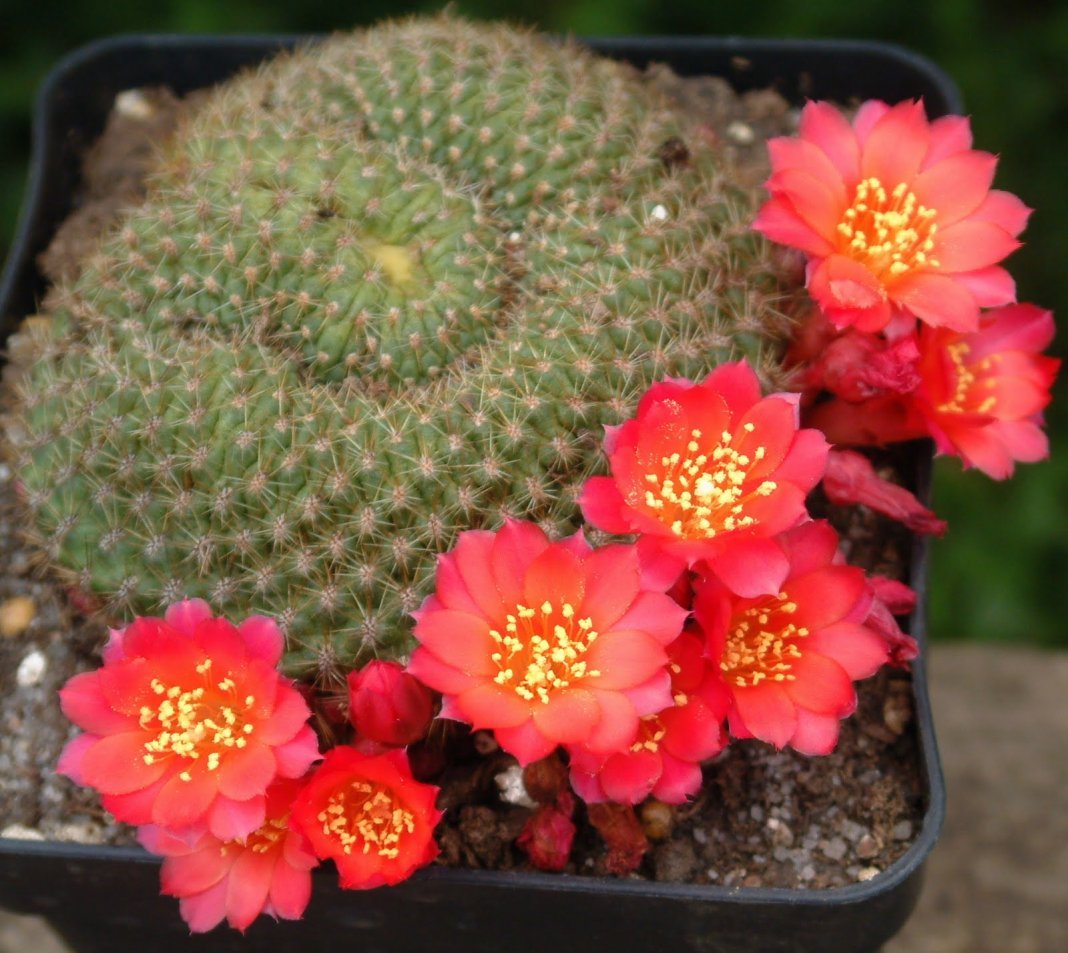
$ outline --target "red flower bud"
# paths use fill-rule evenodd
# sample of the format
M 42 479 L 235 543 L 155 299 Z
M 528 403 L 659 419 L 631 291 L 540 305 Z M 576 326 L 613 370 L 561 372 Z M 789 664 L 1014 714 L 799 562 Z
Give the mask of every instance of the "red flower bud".
M 361 670 L 348 675 L 350 721 L 362 737 L 388 745 L 402 746 L 412 743 L 425 735 L 433 715 L 432 695 L 427 688 L 395 662 L 374 660 Z

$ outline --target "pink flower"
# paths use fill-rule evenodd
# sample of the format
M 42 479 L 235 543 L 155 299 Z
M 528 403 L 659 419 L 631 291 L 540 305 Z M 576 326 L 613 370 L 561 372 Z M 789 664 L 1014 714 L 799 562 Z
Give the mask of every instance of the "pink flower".
M 161 871 L 162 893 L 179 898 L 181 915 L 193 933 L 207 932 L 226 919 L 230 926 L 243 932 L 260 913 L 289 920 L 301 919 L 311 895 L 311 870 L 319 864 L 304 836 L 289 827 L 290 808 L 302 782 L 296 778 L 278 780 L 266 791 L 266 820 L 260 828 L 242 839 L 223 841 L 208 832 L 190 842 L 151 824 L 138 829 L 138 840 L 148 851 L 165 857 Z
M 445 696 L 442 715 L 493 731 L 500 745 L 525 764 L 542 759 L 562 743 L 596 750 L 617 750 L 631 743 L 638 728 L 638 718 L 670 703 L 665 647 L 678 635 L 687 613 L 660 589 L 644 586 L 634 546 L 612 545 L 593 551 L 580 534 L 554 543 L 535 524 L 510 521 L 498 532 L 470 531 L 461 534 L 455 548 L 439 560 L 436 591 L 416 614 L 414 634 L 420 645 L 413 654 L 408 671 Z
M 840 719 L 852 713 L 857 701 L 852 681 L 870 676 L 890 657 L 887 641 L 860 623 L 867 617 L 873 597 L 861 570 L 837 563 L 837 535 L 825 522 L 808 522 L 783 536 L 791 567 L 781 591 L 773 596 L 738 598 L 711 575 L 703 580 L 695 598 L 695 616 L 706 637 L 708 654 L 718 665 L 724 687 L 730 696 L 728 722 L 734 737 L 756 737 L 780 748 L 788 744 L 805 754 L 827 754 L 837 743 Z
M 656 384 L 640 400 L 636 417 L 609 431 L 605 442 L 612 476 L 588 479 L 579 501 L 587 522 L 609 533 L 638 534 L 649 577 L 672 584 L 683 569 L 705 561 L 737 593 L 748 595 L 777 591 L 788 565 L 774 536 L 807 518 L 805 496 L 822 476 L 828 450 L 825 438 L 815 430 L 798 430 L 797 394 L 777 394 L 762 399 L 758 378 L 745 362 L 720 365 L 700 384 L 678 379 Z
M 951 116 L 928 122 L 921 102 L 904 102 L 894 106 L 871 100 L 862 105 L 851 125 L 830 103 L 809 102 L 802 111 L 798 138 L 777 138 L 768 142 L 773 172 L 766 185 L 771 195 L 753 226 L 772 240 L 801 249 L 808 257 L 807 289 L 833 323 L 876 332 L 895 319 L 916 317 L 930 325 L 969 331 L 977 328 L 980 308 L 1008 304 L 1015 299 L 1014 282 L 998 263 L 1020 245 L 1016 240 L 1031 212 L 1012 194 L 990 189 L 997 157 L 971 149 L 972 136 L 967 118 Z
M 101 792 L 103 804 L 118 820 L 133 824 L 154 824 L 176 833 L 208 828 L 221 841 L 241 838 L 264 825 L 266 790 L 277 777 L 301 777 L 319 756 L 316 735 L 306 723 L 311 712 L 296 688 L 276 671 L 284 641 L 276 625 L 264 617 L 251 617 L 238 627 L 213 615 L 205 602 L 191 599 L 169 607 L 164 618 L 140 617 L 123 630 L 112 630 L 101 670 L 73 676 L 59 693 L 63 712 L 86 733 L 75 738 L 62 753 L 58 771 Z
M 434 806 L 439 788 L 414 780 L 404 751 L 395 748 L 377 756 L 368 756 L 348 746 L 338 746 L 327 752 L 323 762 L 298 795 L 292 807 L 292 824 L 307 837 L 317 857 L 335 860 L 343 889 L 367 889 L 401 882 L 434 859 L 439 852 L 432 833 L 442 814 Z
M 359 671 L 351 672 L 347 677 L 350 719 L 360 736 L 381 744 L 399 747 L 411 744 L 425 735 L 433 715 L 433 703 L 431 694 L 426 687 L 394 661 L 372 660 Z
M 574 790 L 588 804 L 607 800 L 624 804 L 637 804 L 650 795 L 666 803 L 681 803 L 696 792 L 702 784 L 701 763 L 719 753 L 726 743 L 723 725 L 729 699 L 714 669 L 705 656 L 703 643 L 697 635 L 685 631 L 669 648 L 672 695 L 672 706 L 641 720 L 637 738 L 626 751 L 599 755 L 578 749 L 570 751 L 571 779 Z
M 1048 441 L 1041 428 L 1041 413 L 1050 399 L 1050 390 L 1061 362 L 1039 353 L 1050 344 L 1055 330 L 1052 313 L 1029 304 L 1021 304 L 992 310 L 984 315 L 977 331 L 965 335 L 948 329 L 924 329 L 920 336 L 920 371 L 922 380 L 917 404 L 940 451 L 960 456 L 966 466 L 975 466 L 997 480 L 1012 475 L 1015 461 L 1032 462 L 1048 457 Z

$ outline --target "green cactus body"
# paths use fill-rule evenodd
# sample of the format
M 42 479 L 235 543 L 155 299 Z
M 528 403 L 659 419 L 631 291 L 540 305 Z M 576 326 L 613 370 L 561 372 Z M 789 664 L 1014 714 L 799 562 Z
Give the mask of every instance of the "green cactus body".
M 723 360 L 747 355 L 771 382 L 786 324 L 781 267 L 747 225 L 752 209 L 682 114 L 646 89 L 626 67 L 515 30 L 442 18 L 385 25 L 298 52 L 219 88 L 165 147 L 144 205 L 130 212 L 74 280 L 53 291 L 51 329 L 37 337 L 6 427 L 39 537 L 58 567 L 121 611 L 153 611 L 181 596 L 202 596 L 225 614 L 274 614 L 288 633 L 287 670 L 329 678 L 372 654 L 402 656 L 410 645 L 408 615 L 431 589 L 435 560 L 465 528 L 494 528 L 508 515 L 537 521 L 554 533 L 574 527 L 580 483 L 600 466 L 602 428 L 625 418 L 644 389 L 665 375 L 699 377 Z M 665 143 L 686 149 L 683 162 L 664 161 Z

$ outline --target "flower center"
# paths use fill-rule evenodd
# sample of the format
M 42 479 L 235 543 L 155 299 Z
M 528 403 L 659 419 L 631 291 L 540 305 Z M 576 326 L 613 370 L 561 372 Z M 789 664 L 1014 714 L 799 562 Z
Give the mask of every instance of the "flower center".
M 934 247 L 934 236 L 937 230 L 936 211 L 923 206 L 905 183 L 899 183 L 889 193 L 877 178 L 871 177 L 859 181 L 852 204 L 836 227 L 841 238 L 839 248 L 841 252 L 868 265 L 874 273 L 884 276 L 898 277 L 918 269 L 938 269 L 940 262 L 928 256 Z
M 776 600 L 764 600 L 746 609 L 732 619 L 720 668 L 737 687 L 755 686 L 765 679 L 779 682 L 795 680 L 796 676 L 791 673 L 792 661 L 800 658 L 802 654 L 797 642 L 809 634 L 808 628 L 798 626 L 788 618 L 798 611 L 796 603 L 788 601 L 786 593 L 779 593 Z
M 327 806 L 316 815 L 324 834 L 335 837 L 341 844 L 344 854 L 351 854 L 355 848 L 366 854 L 374 853 L 386 859 L 395 859 L 399 853 L 399 846 L 403 838 L 415 830 L 414 816 L 397 801 L 389 788 L 371 782 L 357 780 L 330 796 Z
M 644 494 L 644 505 L 678 537 L 688 539 L 712 538 L 720 531 L 729 531 L 757 524 L 757 518 L 744 512 L 746 499 L 752 495 L 768 496 L 778 487 L 774 481 L 763 481 L 755 490 L 746 488 L 750 467 L 766 455 L 764 446 L 757 446 L 751 456 L 732 448 L 733 434 L 723 431 L 717 444 L 709 451 L 702 448 L 702 431 L 692 428 L 684 456 L 677 452 L 661 458 L 661 472 L 644 474 L 649 487 Z M 750 422 L 743 426 L 748 433 L 754 429 Z
M 538 610 L 517 604 L 515 614 L 507 614 L 504 634 L 494 629 L 489 633 L 501 649 L 490 656 L 499 669 L 494 681 L 501 685 L 509 685 L 525 701 L 537 699 L 548 704 L 550 691 L 566 688 L 577 680 L 599 677 L 600 672 L 589 668 L 582 657 L 598 637 L 590 618 L 577 619 L 574 607 L 569 603 L 563 603 L 558 612 L 550 601 L 544 601 Z
M 981 414 L 987 414 L 993 411 L 998 402 L 994 395 L 989 395 L 980 401 L 977 406 L 967 407 L 966 403 L 970 397 L 975 398 L 972 389 L 978 380 L 974 370 L 965 360 L 971 349 L 965 341 L 957 341 L 947 346 L 945 352 L 952 363 L 954 375 L 954 387 L 952 396 L 938 407 L 939 412 L 954 413 L 974 412 Z M 988 371 L 1000 356 L 995 354 L 978 363 L 977 370 Z M 987 379 L 988 386 L 993 386 L 995 380 Z
M 255 727 L 250 722 L 239 723 L 238 710 L 247 709 L 256 701 L 251 694 L 239 701 L 235 695 L 236 683 L 228 676 L 212 685 L 206 684 L 190 689 L 177 685 L 166 685 L 157 678 L 150 683 L 153 693 L 160 697 L 156 707 L 142 706 L 139 712 L 139 726 L 144 730 L 156 732 L 155 737 L 145 743 L 144 764 L 152 765 L 158 758 L 172 755 L 195 762 L 204 755 L 208 771 L 214 771 L 219 767 L 221 755 L 227 749 L 244 748 Z M 195 669 L 208 682 L 212 665 L 211 659 L 207 659 Z M 178 774 L 182 781 L 191 781 L 191 775 L 187 770 Z
M 289 830 L 289 811 L 285 815 L 267 820 L 261 827 L 247 837 L 243 843 L 239 841 L 229 842 L 223 845 L 224 854 L 229 844 L 233 844 L 242 849 L 249 849 L 256 853 L 266 853 L 275 848 L 278 843 L 286 836 Z
M 643 751 L 658 752 L 661 741 L 667 732 L 656 714 L 644 717 L 640 720 L 637 739 L 630 747 L 631 753 L 639 753 Z

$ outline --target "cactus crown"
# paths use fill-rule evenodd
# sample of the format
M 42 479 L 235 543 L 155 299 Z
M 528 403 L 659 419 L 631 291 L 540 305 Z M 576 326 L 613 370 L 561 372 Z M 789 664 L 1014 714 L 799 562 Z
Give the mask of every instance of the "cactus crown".
M 602 428 L 627 416 L 641 390 L 666 375 L 699 377 L 724 359 L 746 356 L 771 381 L 785 328 L 781 266 L 748 226 L 752 206 L 683 113 L 649 90 L 628 67 L 508 27 L 477 25 L 446 16 L 387 24 L 286 55 L 217 89 L 163 148 L 145 203 L 128 213 L 75 278 L 53 290 L 50 330 L 36 334 L 7 426 L 38 537 L 58 567 L 118 608 L 147 612 L 184 595 L 209 598 L 221 612 L 274 614 L 288 633 L 287 670 L 327 678 L 373 654 L 400 656 L 409 647 L 407 615 L 428 592 L 436 560 L 462 529 L 496 526 L 506 516 L 534 519 L 555 533 L 574 526 L 578 487 L 599 466 Z

